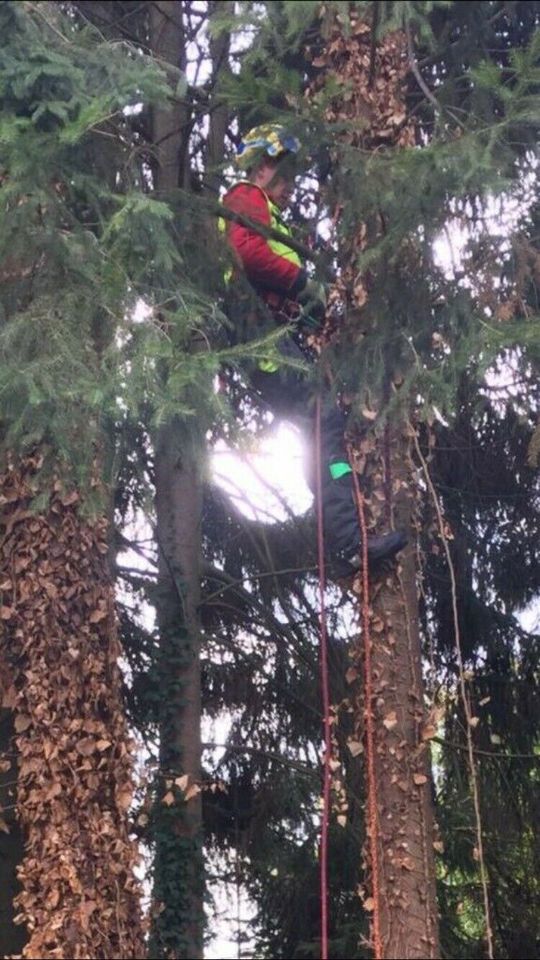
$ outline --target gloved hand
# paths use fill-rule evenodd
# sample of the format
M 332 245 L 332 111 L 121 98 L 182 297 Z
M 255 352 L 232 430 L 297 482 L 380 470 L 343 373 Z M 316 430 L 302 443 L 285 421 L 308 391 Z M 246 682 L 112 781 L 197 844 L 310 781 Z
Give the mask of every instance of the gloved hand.
M 327 295 L 325 285 L 319 281 L 309 278 L 304 287 L 297 295 L 297 300 L 303 307 L 301 316 L 298 321 L 304 325 L 313 329 L 318 329 L 323 325 L 326 313 L 327 301 Z

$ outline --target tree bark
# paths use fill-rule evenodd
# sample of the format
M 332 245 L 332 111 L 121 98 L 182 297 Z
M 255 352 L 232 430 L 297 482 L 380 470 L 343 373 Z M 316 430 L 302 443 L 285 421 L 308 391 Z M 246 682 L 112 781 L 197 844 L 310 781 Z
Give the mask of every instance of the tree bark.
M 370 636 L 373 684 L 374 752 L 377 824 L 368 823 L 368 830 L 377 830 L 378 872 L 376 883 L 379 893 L 369 905 L 378 909 L 384 959 L 440 957 L 434 854 L 434 833 L 429 756 L 430 729 L 425 718 L 416 570 L 415 544 L 410 542 L 392 569 L 370 582 Z M 410 530 L 414 522 L 416 486 L 407 437 L 398 432 L 391 441 L 386 467 L 390 466 L 391 480 L 384 478 L 381 458 L 373 474 L 374 491 L 379 494 L 391 481 L 395 526 Z M 368 706 L 363 696 L 357 707 L 358 723 Z M 363 655 L 364 636 L 359 641 L 358 657 Z M 374 887 L 373 864 L 370 858 L 372 891 Z
M 214 193 L 219 196 L 219 190 L 222 180 L 218 166 L 223 162 L 224 143 L 229 121 L 229 109 L 226 101 L 221 94 L 222 79 L 229 71 L 230 32 L 222 30 L 217 37 L 212 32 L 209 41 L 209 49 L 212 66 L 212 93 L 210 105 L 210 114 L 207 147 L 207 171 L 205 179 L 207 184 Z M 232 17 L 234 13 L 234 0 L 212 0 L 209 4 L 209 21 L 220 16 Z
M 155 897 L 162 911 L 154 924 L 153 944 L 159 956 L 197 959 L 203 955 L 203 903 L 202 816 L 201 795 L 197 788 L 201 775 L 201 700 L 199 604 L 200 600 L 200 557 L 201 481 L 197 464 L 191 455 L 180 425 L 174 422 L 160 430 L 156 443 L 156 504 L 159 553 L 157 607 L 160 636 L 160 769 L 163 792 L 157 832 Z M 174 799 L 170 806 L 164 805 L 163 799 L 172 787 Z
M 188 432 L 177 418 L 159 428 L 154 438 L 157 534 L 159 556 L 156 607 L 160 636 L 160 770 L 154 822 L 156 849 L 153 924 L 150 948 L 153 956 L 194 960 L 203 956 L 203 911 L 202 808 L 199 784 L 201 776 L 201 701 L 199 604 L 200 596 L 201 489 L 199 440 Z M 153 141 L 156 160 L 154 187 L 160 197 L 188 184 L 188 142 L 190 115 L 186 103 L 175 103 L 168 109 L 155 110 L 153 120 Z M 162 63 L 185 69 L 185 43 L 181 2 L 158 0 L 151 9 L 151 48 Z M 174 89 L 179 76 L 171 70 L 171 85 Z

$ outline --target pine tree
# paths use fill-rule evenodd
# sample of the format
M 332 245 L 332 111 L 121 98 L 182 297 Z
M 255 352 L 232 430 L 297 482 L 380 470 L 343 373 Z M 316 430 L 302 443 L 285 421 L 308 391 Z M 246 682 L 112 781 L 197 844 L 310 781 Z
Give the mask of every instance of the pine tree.
M 386 523 L 390 488 L 416 527 L 424 577 L 419 609 L 412 556 L 403 561 L 404 609 L 398 582 L 389 577 L 372 597 L 374 653 L 385 658 L 377 738 L 388 762 L 404 764 L 393 736 L 410 703 L 411 737 L 436 744 L 438 818 L 444 839 L 439 885 L 444 951 L 452 955 L 481 954 L 485 926 L 463 704 L 456 695 L 455 625 L 448 593 L 447 545 L 454 560 L 464 665 L 476 671 L 468 689 L 479 774 L 484 846 L 497 945 L 506 956 L 534 940 L 531 825 L 534 818 L 534 652 L 511 653 L 514 643 L 528 643 L 512 617 L 538 588 L 531 552 L 538 515 L 520 491 L 534 492 L 533 473 L 494 471 L 489 447 L 498 442 L 515 465 L 534 455 L 534 407 L 530 387 L 503 416 L 494 401 L 487 407 L 484 373 L 498 356 L 529 381 L 535 368 L 534 320 L 537 310 L 531 223 L 510 254 L 484 224 L 492 196 L 515 197 L 526 211 L 531 172 L 535 4 L 333 4 L 321 22 L 318 4 L 272 3 L 262 18 L 260 5 L 212 5 L 213 26 L 209 47 L 204 39 L 208 11 L 189 4 L 95 3 L 23 13 L 4 5 L 29 31 L 48 17 L 45 81 L 38 106 L 10 107 L 3 191 L 19 185 L 7 213 L 4 345 L 18 359 L 17 376 L 2 363 L 6 449 L 20 451 L 22 430 L 34 430 L 25 449 L 62 481 L 38 516 L 70 525 L 84 505 L 76 536 L 83 542 L 96 476 L 115 484 L 120 516 L 135 506 L 157 521 L 151 500 L 156 482 L 159 589 L 144 587 L 159 613 L 161 643 L 124 614 L 123 631 L 135 677 L 127 700 L 150 745 L 161 727 L 161 765 L 153 805 L 140 812 L 138 827 L 155 850 L 153 953 L 201 955 L 201 805 L 208 853 L 206 873 L 229 871 L 259 905 L 259 951 L 269 956 L 316 955 L 320 930 L 316 850 L 320 713 L 317 689 L 314 530 L 305 518 L 271 527 L 239 517 L 223 495 L 204 491 L 203 606 L 198 605 L 202 439 L 207 426 L 229 439 L 236 435 L 210 385 L 220 359 L 198 345 L 215 331 L 222 253 L 208 250 L 223 140 L 228 151 L 236 135 L 234 125 L 281 117 L 293 123 L 320 162 L 318 188 L 300 187 L 298 209 L 333 218 L 335 228 L 324 258 L 339 263 L 340 339 L 327 353 L 336 377 L 355 397 L 357 464 L 365 491 L 374 490 L 367 520 Z M 360 859 L 366 844 L 359 670 L 347 655 L 362 645 L 342 618 L 346 604 L 332 594 L 330 617 L 336 763 L 331 834 L 331 940 L 335 956 L 366 956 L 367 929 L 356 887 L 369 881 Z M 252 31 L 257 42 L 230 57 L 235 69 L 192 84 L 182 77 L 185 36 L 223 64 L 234 29 Z M 199 689 L 207 717 L 233 711 L 234 721 L 222 762 L 206 755 L 200 797 Z M 226 354 L 232 409 L 253 430 L 258 414 L 247 394 L 250 347 Z M 455 216 L 469 227 L 468 250 L 451 278 L 433 259 L 433 240 Z M 383 53 L 399 29 L 394 55 L 408 70 L 407 104 L 384 99 L 391 86 Z M 423 752 L 394 792 L 399 801 L 429 803 Z M 420 727 L 418 611 L 433 701 L 429 722 Z M 405 635 L 414 643 L 413 701 L 405 669 L 394 684 L 385 650 L 406 650 Z M 507 775 L 520 784 L 510 844 L 502 845 Z M 483 531 L 507 523 L 513 530 L 492 549 L 481 547 Z M 65 97 L 64 76 L 80 66 L 76 87 L 85 109 Z M 505 903 L 519 904 L 518 878 L 528 897 L 519 931 Z M 422 462 L 428 467 L 446 526 L 441 530 Z M 149 68 L 142 51 L 156 51 L 168 80 Z M 413 115 L 417 142 L 394 145 Z M 507 584 L 507 570 L 518 558 L 525 575 Z M 468 487 L 467 472 L 482 463 L 477 489 Z M 147 319 L 133 325 L 133 309 L 143 300 Z M 478 605 L 479 570 L 490 572 Z M 118 675 L 106 687 L 118 707 Z M 47 332 L 37 347 L 29 323 Z M 125 572 L 138 587 L 152 576 Z M 98 25 L 100 34 L 79 28 L 86 18 Z M 32 251 L 53 250 L 43 265 Z M 423 832 L 424 856 L 429 859 L 429 829 Z M 411 873 L 403 850 L 400 878 Z M 357 44 L 358 58 L 338 57 Z M 106 543 L 101 519 L 95 545 Z M 494 692 L 505 686 L 504 710 Z M 189 688 L 193 713 L 181 702 Z M 189 611 L 180 606 L 188 584 Z M 23 537 L 36 520 L 24 518 Z M 42 174 L 31 160 L 43 156 Z
M 424 700 L 414 546 L 410 546 L 399 560 L 396 572 L 383 573 L 355 585 L 362 609 L 362 635 L 353 660 L 364 673 L 363 695 L 352 701 L 358 740 L 365 730 L 367 794 L 366 812 L 367 830 L 366 857 L 369 879 L 365 894 L 365 909 L 372 913 L 372 939 L 376 957 L 435 957 L 440 955 L 435 880 L 433 817 L 425 725 Z M 321 71 L 314 88 L 323 91 L 328 78 L 349 91 L 345 99 L 331 94 L 324 115 L 334 124 L 342 123 L 348 152 L 405 149 L 412 144 L 413 134 L 405 109 L 406 39 L 404 32 L 392 32 L 377 42 L 374 24 L 350 12 L 348 19 L 340 18 L 324 26 L 329 52 L 316 60 Z M 363 440 L 356 450 L 364 493 L 358 493 L 360 520 L 366 531 L 383 519 L 409 531 L 415 520 L 415 478 L 408 434 L 413 430 L 407 418 L 411 403 L 406 391 L 381 437 Z M 349 306 L 346 335 L 354 345 L 370 294 L 369 283 L 358 271 L 359 255 L 367 256 L 382 234 L 379 218 L 355 223 L 348 212 L 338 257 L 342 272 L 338 290 Z M 370 332 L 378 342 L 379 356 L 374 372 L 384 391 L 376 400 L 372 375 L 364 383 L 358 375 L 350 378 L 347 389 L 355 392 L 365 420 L 374 419 L 408 370 L 401 357 L 397 360 L 379 327 L 382 318 L 378 316 Z M 340 175 L 334 202 L 347 209 L 350 188 L 345 175 Z M 371 282 L 376 289 L 376 268 Z
M 163 787 L 156 806 L 156 854 L 154 896 L 156 903 L 150 947 L 153 955 L 167 957 L 203 957 L 203 902 L 202 833 L 200 783 L 201 772 L 200 629 L 198 620 L 199 590 L 201 487 L 199 437 L 178 418 L 166 420 L 155 433 L 156 533 L 159 557 L 156 608 L 160 631 L 160 692 L 163 700 L 160 715 L 160 771 Z M 187 142 L 191 118 L 189 108 L 173 105 L 153 112 L 153 138 L 157 160 L 154 173 L 155 188 L 160 198 L 185 185 L 189 174 Z M 182 4 L 174 1 L 155 3 L 150 20 L 152 55 L 171 66 L 174 80 L 178 70 L 185 71 L 186 55 Z M 171 374 L 164 368 L 165 379 Z
M 14 733 L 2 770 L 16 776 L 15 804 L 24 843 L 24 857 L 18 866 L 17 921 L 22 924 L 23 956 L 61 957 L 142 956 L 143 936 L 138 884 L 134 874 L 138 854 L 129 834 L 127 813 L 132 797 L 132 748 L 122 706 L 113 584 L 110 567 L 109 490 L 114 468 L 112 422 L 125 385 L 125 363 L 117 336 L 135 295 L 130 273 L 136 257 L 122 259 L 117 240 L 120 223 L 126 237 L 130 223 L 137 231 L 137 200 L 123 196 L 130 174 L 123 134 L 127 127 L 123 111 L 142 95 L 158 99 L 167 90 L 158 71 L 147 66 L 133 50 L 110 47 L 96 31 L 82 26 L 74 10 L 3 3 L 0 12 L 4 45 L 1 57 L 2 111 L 2 314 L 0 375 L 2 382 L 2 689 L 4 709 L 11 711 Z M 11 951 L 15 941 L 8 927 L 1 951 Z M 147 226 L 153 207 L 145 204 Z M 155 206 L 156 225 L 164 210 Z
M 356 194 L 347 198 L 342 218 L 345 239 L 363 217 L 377 226 L 382 212 L 384 231 L 357 262 L 369 274 L 369 297 L 361 320 L 370 335 L 352 350 L 354 330 L 335 356 L 342 377 L 348 385 L 359 380 L 369 387 L 369 394 L 361 398 L 369 413 L 385 410 L 385 387 L 389 362 L 397 384 L 405 378 L 405 388 L 398 393 L 402 401 L 410 389 L 421 388 L 429 411 L 429 397 L 453 417 L 459 372 L 475 351 L 482 351 L 482 369 L 486 368 L 505 342 L 511 343 L 514 335 L 509 329 L 493 337 L 482 323 L 474 322 L 487 303 L 485 287 L 479 300 L 466 294 L 458 283 L 447 289 L 448 303 L 433 294 L 446 288 L 433 265 L 432 240 L 444 218 L 453 215 L 448 196 L 467 203 L 473 194 L 481 205 L 489 190 L 500 191 L 510 170 L 516 178 L 526 154 L 520 144 L 514 157 L 517 162 L 513 167 L 506 141 L 492 140 L 491 151 L 497 142 L 497 151 L 484 153 L 481 165 L 477 162 L 489 118 L 496 139 L 497 123 L 490 112 L 492 102 L 483 93 L 488 76 L 484 45 L 478 41 L 483 31 L 467 16 L 465 24 L 458 4 L 449 14 L 445 31 L 456 30 L 460 39 L 450 55 L 458 54 L 458 61 L 446 60 L 442 49 L 424 59 L 427 78 L 422 81 L 428 92 L 420 86 L 426 118 L 424 126 L 434 145 L 424 152 L 411 150 L 398 155 L 380 148 L 355 184 Z M 525 45 L 521 59 L 508 50 L 508 25 L 501 11 L 491 24 L 492 9 L 482 5 L 488 31 L 500 31 L 504 49 L 495 71 L 508 71 L 508 104 L 502 128 L 513 122 L 520 128 L 521 144 L 530 143 L 530 74 L 533 51 L 526 49 L 531 27 L 530 11 L 518 12 L 516 29 L 511 25 L 517 47 Z M 444 69 L 432 65 L 444 63 L 445 78 L 436 94 L 446 111 L 452 112 L 454 100 L 463 102 L 464 89 L 458 78 L 464 59 L 474 72 L 475 82 L 464 85 L 472 105 L 470 126 L 452 141 L 447 115 L 433 135 L 434 94 L 430 100 L 428 82 L 438 83 Z M 404 35 L 429 37 L 432 30 L 444 33 L 439 9 L 431 21 L 424 16 L 424 7 L 418 5 Z M 481 264 L 484 275 L 500 276 L 501 260 L 493 243 L 491 260 L 485 254 Z M 417 180 L 420 186 L 404 211 L 407 184 Z M 341 161 L 352 171 L 355 151 L 344 149 Z M 389 356 L 384 342 L 394 340 L 397 328 L 401 342 Z M 410 239 L 411 224 L 422 224 L 417 246 Z M 443 360 L 449 335 L 453 362 Z M 428 722 L 423 729 L 426 741 L 433 735 L 434 728 Z M 411 101 L 418 100 L 417 79 L 411 85 Z M 435 157 L 438 149 L 443 174 L 438 178 Z M 328 96 L 332 104 L 332 85 L 341 71 L 330 78 Z M 416 770 L 419 788 L 423 785 L 424 771 Z M 392 9 L 393 26 L 404 24 Z M 351 36 L 346 16 L 343 22 L 344 36 Z M 388 609 L 388 597 L 381 603 L 381 613 Z M 406 461 L 402 448 L 397 467 Z M 409 358 L 416 353 L 417 362 L 411 366 Z M 412 66 L 418 67 L 413 54 L 409 54 Z M 389 408 L 397 413 L 396 398 Z M 494 83 L 499 74 L 491 72 L 490 78 Z M 353 321 L 358 324 L 358 302 Z M 394 480 L 403 482 L 394 468 Z M 359 300 L 366 293 L 359 287 Z M 438 338 L 432 338 L 434 324 Z M 420 662 L 416 653 L 417 675 Z M 386 718 L 392 723 L 391 710 Z

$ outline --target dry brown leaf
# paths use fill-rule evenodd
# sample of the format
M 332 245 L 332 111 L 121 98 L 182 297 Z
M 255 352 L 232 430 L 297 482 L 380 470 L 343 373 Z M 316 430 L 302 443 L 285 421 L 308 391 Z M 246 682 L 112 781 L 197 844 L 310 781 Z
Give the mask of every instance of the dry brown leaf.
M 132 790 L 130 786 L 126 786 L 124 789 L 117 792 L 116 797 L 117 805 L 123 810 L 128 810 L 131 805 L 133 795 Z
M 421 738 L 424 742 L 434 738 L 437 734 L 437 729 L 432 723 L 428 723 L 424 725 L 421 731 Z
M 62 794 L 62 785 L 58 782 L 53 782 L 44 793 L 44 797 L 46 801 L 50 801 Z M 32 802 L 38 804 L 33 792 L 30 796 Z
M 428 778 L 426 775 L 419 773 L 415 773 L 413 776 L 413 780 L 416 785 L 422 785 L 428 782 Z
M 22 714 L 18 714 L 15 718 L 14 725 L 15 730 L 17 733 L 21 733 L 28 729 L 32 723 L 32 720 L 30 716 Z
M 2 705 L 4 708 L 13 710 L 16 706 L 19 698 L 19 695 L 14 685 L 11 685 L 3 694 L 2 701 Z
M 171 806 L 175 801 L 174 795 L 172 791 L 168 791 L 162 799 L 162 803 L 163 803 L 168 806 Z
M 81 925 L 83 930 L 89 930 L 89 922 L 91 914 L 97 909 L 97 903 L 93 901 L 86 901 L 85 903 L 81 904 L 80 909 Z
M 364 406 L 361 411 L 363 417 L 371 421 L 375 420 L 377 416 L 377 411 L 371 410 Z
M 60 898 L 60 890 L 58 886 L 54 886 L 50 891 L 46 899 L 46 904 L 49 909 L 54 910 L 58 905 Z
M 95 624 L 100 622 L 105 619 L 108 615 L 108 611 L 106 609 L 96 608 L 90 615 L 88 619 L 90 624 Z
M 80 494 L 74 490 L 62 498 L 61 497 L 61 502 L 63 506 L 69 506 L 80 501 Z
M 78 741 L 76 745 L 76 749 L 82 756 L 87 757 L 91 756 L 95 752 L 96 748 L 96 743 L 93 737 L 87 737 Z
M 398 722 L 397 717 L 396 711 L 390 711 L 383 720 L 383 724 L 388 731 L 390 731 L 395 728 Z
M 355 757 L 363 753 L 364 749 L 363 745 L 360 741 L 356 740 L 347 740 L 347 746 L 352 756 Z

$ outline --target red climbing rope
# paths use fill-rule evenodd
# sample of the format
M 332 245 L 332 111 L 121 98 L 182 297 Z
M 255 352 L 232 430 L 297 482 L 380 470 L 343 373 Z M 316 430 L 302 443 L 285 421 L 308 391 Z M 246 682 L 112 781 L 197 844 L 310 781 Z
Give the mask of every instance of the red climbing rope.
M 369 613 L 369 590 L 367 529 L 363 497 L 355 470 L 352 474 L 362 542 L 362 628 L 365 650 L 365 704 L 366 726 L 367 794 L 367 826 L 371 863 L 373 908 L 371 916 L 372 938 L 375 960 L 384 960 L 380 924 L 381 909 L 379 851 L 379 831 L 377 807 L 377 788 L 375 768 L 375 747 L 373 701 L 373 685 Z M 328 960 L 328 834 L 330 810 L 331 768 L 331 730 L 325 594 L 326 579 L 325 570 L 322 488 L 321 441 L 321 401 L 318 397 L 316 412 L 316 434 L 315 438 L 316 460 L 317 532 L 319 576 L 320 624 L 320 657 L 324 736 L 324 746 L 322 810 L 320 853 L 321 941 L 321 960 Z M 351 466 L 353 461 L 352 450 L 349 446 L 348 451 Z
M 320 622 L 320 661 L 324 735 L 324 746 L 322 808 L 320 855 L 321 937 L 321 960 L 328 960 L 328 834 L 330 807 L 331 767 L 331 739 L 330 708 L 325 597 L 326 576 L 325 571 L 323 514 L 322 499 L 321 448 L 321 401 L 318 397 L 316 412 L 316 483 L 317 505 L 317 533 L 319 576 Z
M 381 909 L 379 851 L 379 833 L 377 799 L 377 785 L 375 767 L 375 748 L 373 702 L 373 684 L 369 614 L 369 593 L 367 527 L 366 523 L 364 499 L 359 485 L 357 473 L 353 470 L 352 474 L 362 542 L 362 601 L 361 610 L 365 657 L 364 679 L 365 683 L 366 751 L 367 783 L 367 828 L 371 863 L 373 907 L 371 917 L 371 927 L 373 947 L 375 960 L 383 960 L 383 951 L 380 924 Z M 348 446 L 349 461 L 353 463 L 353 450 Z

